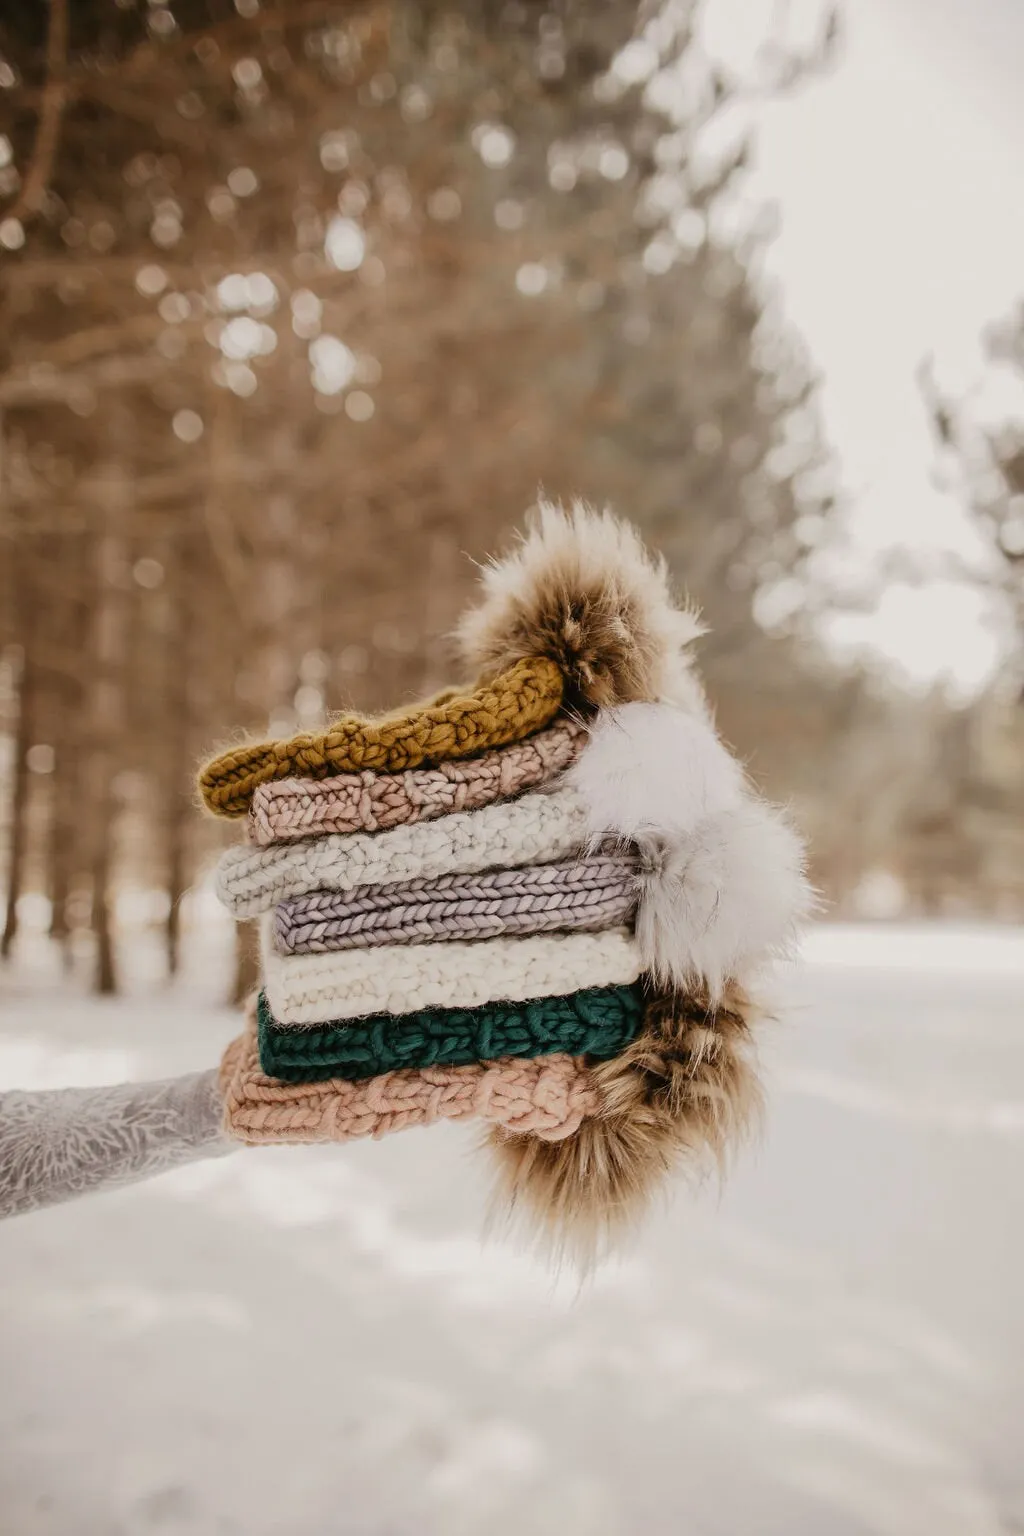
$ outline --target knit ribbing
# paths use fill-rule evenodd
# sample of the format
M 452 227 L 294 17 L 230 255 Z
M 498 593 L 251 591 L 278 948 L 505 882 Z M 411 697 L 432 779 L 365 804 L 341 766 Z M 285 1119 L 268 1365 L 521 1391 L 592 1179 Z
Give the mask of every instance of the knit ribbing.
M 281 902 L 274 911 L 273 940 L 275 949 L 284 955 L 329 952 L 383 945 L 614 928 L 627 922 L 638 900 L 637 866 L 630 856 L 622 854 L 488 871 L 474 875 L 449 875 L 392 884 L 361 886 L 351 893 L 319 892 Z
M 463 762 L 444 762 L 434 769 L 411 769 L 401 773 L 377 773 L 370 770 L 314 781 L 295 778 L 262 785 L 255 790 L 249 812 L 250 841 L 261 846 L 315 836 L 360 832 L 375 832 L 475 809 L 519 794 L 549 780 L 570 765 L 585 740 L 584 728 L 572 720 L 562 719 L 528 739 Z
M 563 677 L 555 663 L 542 656 L 518 662 L 489 682 L 469 692 L 446 694 L 441 701 L 378 720 L 343 715 L 324 733 L 304 733 L 287 740 L 247 744 L 225 752 L 205 765 L 199 776 L 199 788 L 207 808 L 221 817 L 243 816 L 258 785 L 295 776 L 322 779 L 338 773 L 368 769 L 391 772 L 467 757 L 520 740 L 549 723 L 562 703 Z
M 260 1068 L 255 1031 L 251 1027 L 229 1045 L 221 1062 L 220 1080 L 225 1102 L 224 1128 L 227 1135 L 251 1145 L 345 1141 L 365 1137 L 376 1138 L 414 1126 L 472 1117 L 550 1142 L 573 1135 L 586 1117 L 597 1113 L 598 1101 L 590 1069 L 582 1061 L 563 1055 L 465 1066 L 396 1071 L 359 1082 L 338 1079 L 316 1084 L 287 1084 L 266 1076 Z
M 431 1009 L 409 1014 L 386 1015 L 328 1024 L 320 1029 L 298 1030 L 278 1027 L 262 992 L 257 1011 L 260 1064 L 265 1073 L 284 1082 L 316 1082 L 337 1077 L 355 1081 L 398 1069 L 464 1065 L 507 1058 L 532 1058 L 559 1053 L 606 1061 L 624 1049 L 640 1030 L 643 1004 L 640 989 L 635 987 L 590 988 L 567 996 L 542 998 L 532 1002 L 492 1004 L 476 1009 Z
M 263 961 L 265 993 L 276 1022 L 297 1028 L 375 1013 L 408 1013 L 430 1008 L 473 1008 L 504 999 L 526 1000 L 564 994 L 587 987 L 628 985 L 639 978 L 641 965 L 635 942 L 626 931 L 613 930 L 603 933 L 560 934 L 470 942 L 394 946 L 332 954 L 282 956 L 273 952 L 264 938 Z
M 365 884 L 386 883 L 562 859 L 582 848 L 587 838 L 586 810 L 576 790 L 560 789 L 549 794 L 536 793 L 468 812 L 375 834 L 340 834 L 267 848 L 237 847 L 227 850 L 219 862 L 216 881 L 218 897 L 237 919 L 258 916 L 286 898 L 320 890 L 346 891 Z

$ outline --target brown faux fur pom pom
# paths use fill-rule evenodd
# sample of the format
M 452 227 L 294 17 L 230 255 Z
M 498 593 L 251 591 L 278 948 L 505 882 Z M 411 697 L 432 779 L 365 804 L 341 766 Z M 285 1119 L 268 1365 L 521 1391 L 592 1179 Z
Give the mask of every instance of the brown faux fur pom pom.
M 588 711 L 627 702 L 669 699 L 682 704 L 701 705 L 702 692 L 683 649 L 703 632 L 695 611 L 673 605 L 665 562 L 649 554 L 631 525 L 577 502 L 569 512 L 542 502 L 518 549 L 482 568 L 483 598 L 464 615 L 457 632 L 462 657 L 483 680 L 525 657 L 544 655 L 554 660 L 568 678 L 566 707 Z
M 495 1130 L 488 1138 L 498 1163 L 498 1199 L 515 1217 L 525 1216 L 545 1248 L 585 1271 L 644 1215 L 668 1174 L 685 1158 L 695 1174 L 716 1166 L 722 1173 L 729 1153 L 759 1125 L 763 1106 L 762 1090 L 752 1061 L 751 1027 L 757 1014 L 748 996 L 733 983 L 717 1007 L 698 994 L 655 997 L 648 1005 L 643 1032 L 619 1057 L 594 1067 L 593 1074 L 603 1109 L 566 1140 L 551 1142 Z

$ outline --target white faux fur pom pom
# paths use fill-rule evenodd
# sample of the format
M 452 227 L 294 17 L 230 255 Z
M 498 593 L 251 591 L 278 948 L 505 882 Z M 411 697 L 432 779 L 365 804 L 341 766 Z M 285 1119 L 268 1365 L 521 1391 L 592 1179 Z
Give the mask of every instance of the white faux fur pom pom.
M 743 982 L 770 957 L 786 952 L 815 902 L 805 878 L 803 844 L 779 813 L 757 796 L 707 718 L 661 703 L 632 702 L 598 713 L 587 745 L 565 778 L 578 791 L 594 843 L 609 837 L 638 842 L 646 864 L 637 919 L 637 935 L 646 967 L 659 982 L 682 987 L 701 985 L 717 1000 L 728 980 Z
M 702 980 L 714 998 L 720 997 L 727 980 L 745 981 L 770 958 L 786 954 L 816 902 L 805 876 L 803 843 L 776 810 L 752 795 L 745 795 L 737 804 L 708 816 L 688 837 L 640 840 L 647 862 L 637 920 L 637 936 L 645 962 L 658 981 L 683 986 Z
M 592 725 L 588 744 L 568 773 L 566 781 L 579 791 L 593 837 L 614 836 L 628 840 L 646 832 L 672 837 L 692 832 L 708 815 L 738 803 L 745 789 L 742 771 L 703 714 L 697 716 L 666 704 L 633 702 L 601 712 Z

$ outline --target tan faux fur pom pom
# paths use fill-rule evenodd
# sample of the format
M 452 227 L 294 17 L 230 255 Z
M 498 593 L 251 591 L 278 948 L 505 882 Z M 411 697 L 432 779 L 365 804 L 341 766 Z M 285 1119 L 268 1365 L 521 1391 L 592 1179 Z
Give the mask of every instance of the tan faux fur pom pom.
M 722 1174 L 731 1155 L 760 1125 L 764 1099 L 753 1061 L 751 1030 L 759 1012 L 741 987 L 730 985 L 719 1005 L 696 993 L 659 996 L 649 1002 L 643 1031 L 621 1055 L 592 1069 L 601 1109 L 566 1140 L 549 1143 L 495 1129 L 488 1138 L 498 1173 L 496 1220 L 504 1208 L 548 1253 L 585 1271 L 637 1225 L 665 1185 L 667 1175 L 684 1171 L 697 1177 L 717 1168 Z
M 465 614 L 456 632 L 462 656 L 471 671 L 486 679 L 524 657 L 548 656 L 567 676 L 567 706 L 587 712 L 627 701 L 666 699 L 703 707 L 700 686 L 683 651 L 703 632 L 695 610 L 674 605 L 664 561 L 649 554 L 632 525 L 576 502 L 570 511 L 542 502 L 534 514 L 531 527 L 516 549 L 482 568 L 483 598 Z

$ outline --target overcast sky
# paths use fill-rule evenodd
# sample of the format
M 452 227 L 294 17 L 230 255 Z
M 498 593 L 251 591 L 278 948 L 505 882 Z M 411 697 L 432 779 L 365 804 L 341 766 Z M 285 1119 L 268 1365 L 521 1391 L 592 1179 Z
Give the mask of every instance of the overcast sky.
M 851 534 L 859 560 L 893 545 L 974 554 L 978 543 L 955 501 L 933 489 L 934 452 L 914 375 L 924 357 L 934 355 L 943 381 L 963 385 L 980 375 L 979 340 L 982 328 L 1024 294 L 1024 0 L 845 0 L 843 57 L 835 70 L 791 99 L 767 110 L 760 126 L 756 191 L 780 203 L 781 231 L 769 255 L 769 268 L 784 284 L 786 308 L 825 375 L 823 410 L 853 508 Z M 986 674 L 998 647 L 976 592 L 942 582 L 918 591 L 892 586 L 875 615 L 836 621 L 836 639 L 877 645 L 916 678 L 947 674 L 968 686 Z M 768 0 L 717 0 L 717 21 L 735 40 L 772 10 Z M 802 0 L 794 0 L 790 11 L 799 23 Z

